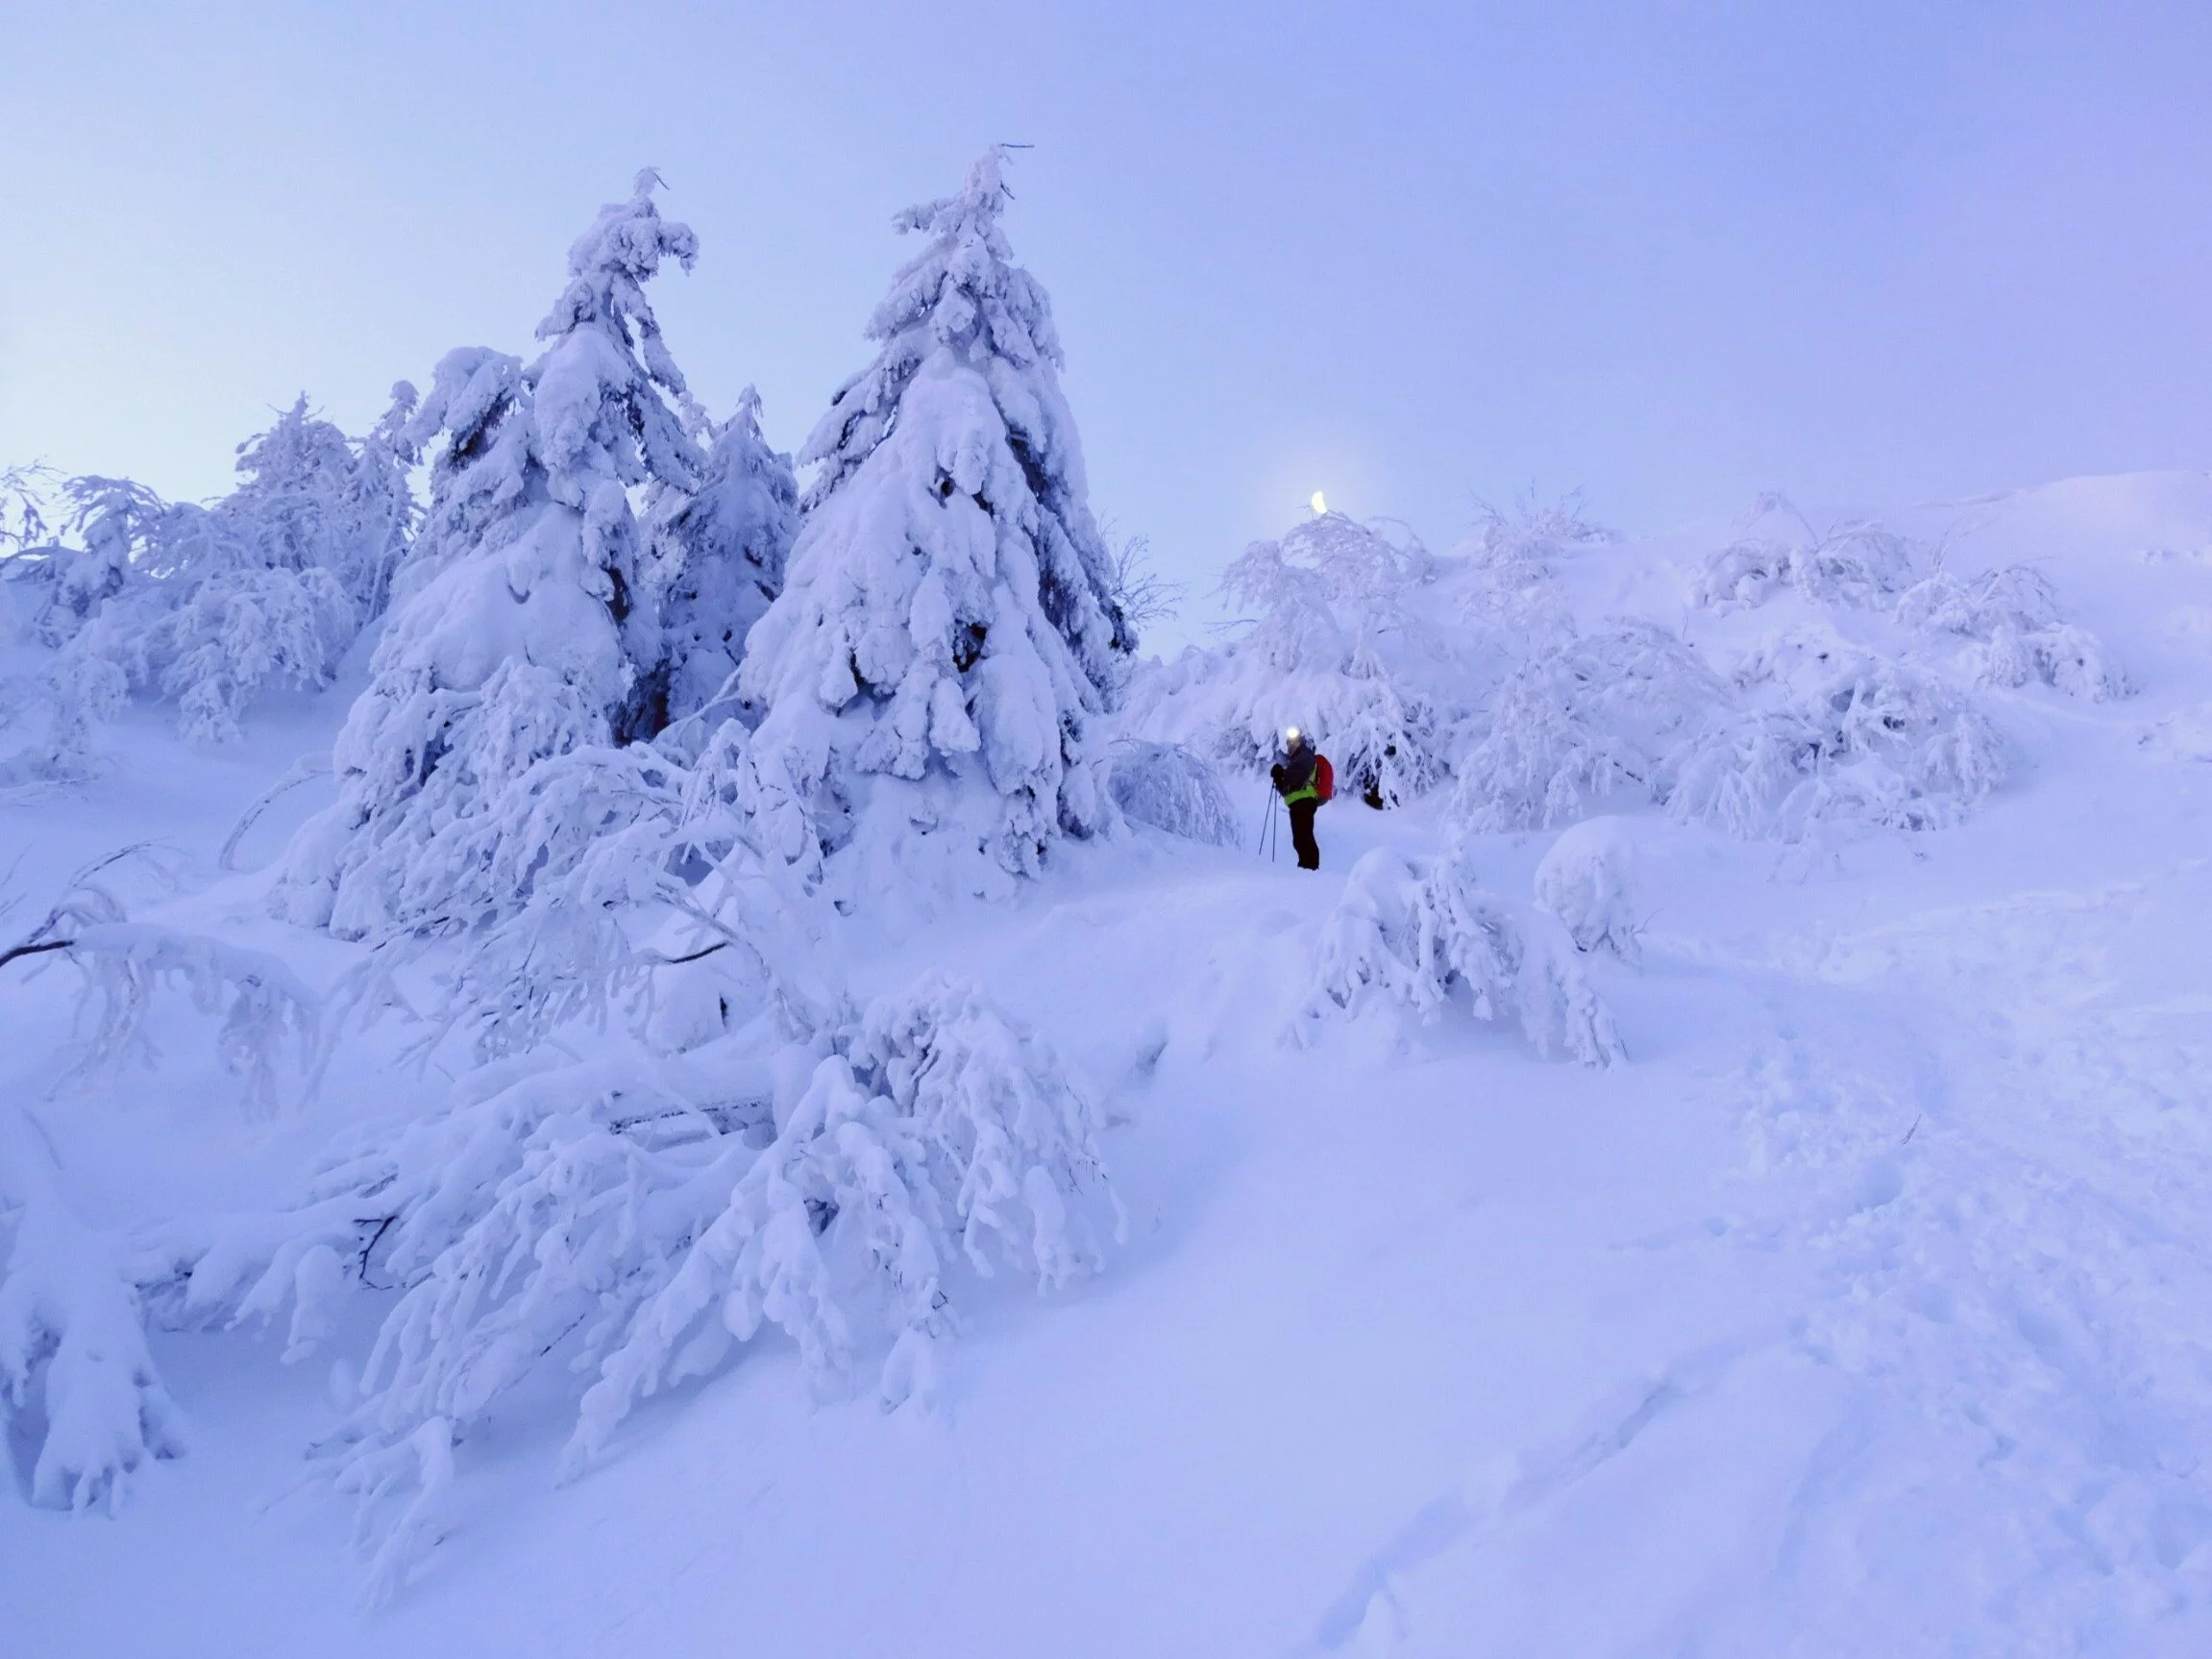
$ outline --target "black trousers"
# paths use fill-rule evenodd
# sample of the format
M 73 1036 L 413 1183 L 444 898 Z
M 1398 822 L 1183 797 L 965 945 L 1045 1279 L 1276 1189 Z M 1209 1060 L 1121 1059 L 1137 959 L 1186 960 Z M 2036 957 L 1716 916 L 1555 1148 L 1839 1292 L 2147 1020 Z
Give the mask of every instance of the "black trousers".
M 1316 871 L 1319 867 L 1319 851 L 1314 829 L 1318 801 L 1313 798 L 1289 804 L 1288 809 L 1298 865 L 1301 869 Z

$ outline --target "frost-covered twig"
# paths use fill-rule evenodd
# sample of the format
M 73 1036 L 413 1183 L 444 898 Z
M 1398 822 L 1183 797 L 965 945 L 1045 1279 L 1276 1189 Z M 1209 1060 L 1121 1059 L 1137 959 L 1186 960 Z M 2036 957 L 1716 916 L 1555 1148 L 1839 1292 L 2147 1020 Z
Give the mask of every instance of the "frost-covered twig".
M 228 872 L 237 868 L 233 860 L 239 844 L 265 811 L 282 796 L 305 782 L 330 775 L 332 768 L 330 755 L 317 752 L 298 757 L 280 779 L 258 798 L 242 814 L 225 839 L 218 855 L 219 868 Z
M 0 965 L 48 953 L 67 955 L 86 977 L 82 1010 L 91 1010 L 94 1019 L 81 1069 L 114 1062 L 126 1053 L 153 1054 L 144 1029 L 155 988 L 166 982 L 186 988 L 200 1011 L 223 1017 L 216 1043 L 227 1068 L 245 1078 L 249 1104 L 266 1109 L 276 1099 L 276 1060 L 288 1043 L 305 1074 L 312 1069 L 319 1034 L 321 1001 L 280 957 L 200 934 L 129 919 L 114 896 L 89 879 L 93 872 L 144 850 L 131 847 L 86 867 L 31 933 L 0 953 Z

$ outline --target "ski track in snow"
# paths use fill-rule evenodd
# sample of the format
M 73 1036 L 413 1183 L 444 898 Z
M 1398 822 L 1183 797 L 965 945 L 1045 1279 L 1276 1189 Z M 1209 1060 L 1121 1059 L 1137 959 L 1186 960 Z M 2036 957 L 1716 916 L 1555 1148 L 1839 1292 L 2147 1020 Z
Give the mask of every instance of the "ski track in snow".
M 1708 1229 L 1727 1248 L 1806 1254 L 1819 1264 L 1817 1297 L 1777 1332 L 1695 1354 L 1595 1408 L 1584 1431 L 1523 1452 L 1421 1508 L 1326 1608 L 1308 1651 L 1455 1652 L 1486 1610 L 1458 1594 L 1486 1575 L 1479 1557 L 1527 1558 L 1545 1511 L 1682 1414 L 1727 1411 L 1729 1373 L 1764 1364 L 1791 1399 L 1828 1399 L 1826 1433 L 1797 1448 L 1784 1481 L 1717 1579 L 1641 1611 L 1642 1638 L 1585 1650 L 1721 1653 L 2201 1653 L 2212 1639 L 2212 1513 L 2203 1479 L 2212 1447 L 2212 962 L 2189 922 L 2207 913 L 2212 882 L 2201 860 L 2151 880 L 2079 893 L 2035 893 L 1784 949 L 1760 965 L 1775 1034 L 1713 1084 L 1736 1101 L 1746 1147 L 1732 1208 Z M 2140 1001 L 2126 965 L 2155 964 Z

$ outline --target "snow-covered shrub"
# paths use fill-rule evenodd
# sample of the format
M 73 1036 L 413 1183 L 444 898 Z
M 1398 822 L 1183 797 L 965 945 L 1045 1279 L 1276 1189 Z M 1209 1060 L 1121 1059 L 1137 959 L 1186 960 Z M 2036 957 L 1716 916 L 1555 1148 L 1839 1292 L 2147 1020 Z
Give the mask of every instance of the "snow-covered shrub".
M 1117 536 L 1110 521 L 1101 521 L 1100 532 L 1109 540 L 1110 561 L 1107 586 L 1111 607 L 1118 611 L 1133 637 L 1140 635 L 1153 624 L 1176 615 L 1187 591 L 1184 585 L 1160 576 L 1152 561 L 1150 537 L 1142 534 Z
M 881 346 L 873 362 L 843 386 L 799 458 L 815 468 L 783 591 L 750 632 L 740 689 L 766 707 L 757 740 L 805 802 L 847 898 L 894 889 L 1003 891 L 1011 878 L 1034 873 L 1058 836 L 1091 836 L 1114 822 L 1101 776 L 1100 719 L 1117 697 L 1134 639 L 1111 600 L 1112 557 L 1092 518 L 1077 433 L 1057 382 L 1062 354 L 1045 289 L 1016 264 L 999 221 L 1008 197 L 1000 149 L 973 165 L 959 194 L 912 209 L 896 221 L 928 242 L 899 272 L 867 330 Z
M 1621 819 L 1599 817 L 1571 826 L 1560 835 L 1535 871 L 1534 887 L 1537 904 L 1564 927 L 1578 949 L 1585 953 L 1603 950 L 1632 964 L 1639 958 L 1642 921 L 1635 883 L 1634 847 Z
M 59 483 L 59 475 L 43 462 L 0 466 L 0 560 L 9 560 L 35 550 L 42 550 L 47 542 L 53 493 Z M 0 566 L 12 576 L 13 566 Z
M 418 396 L 410 384 L 394 384 L 390 408 L 365 436 L 351 439 L 331 422 L 310 415 L 305 395 L 266 432 L 239 446 L 236 467 L 244 482 L 209 509 L 223 534 L 242 550 L 235 561 L 247 568 L 325 572 L 346 597 L 356 618 L 365 623 L 384 611 L 393 577 L 406 556 L 420 510 L 407 480 L 418 450 L 406 434 Z
M 86 778 L 91 767 L 97 730 L 119 716 L 130 701 L 130 679 L 120 667 L 94 653 L 65 651 L 57 655 L 39 674 L 0 681 L 0 730 L 20 724 L 32 726 L 32 735 L 15 753 L 0 759 L 0 789 Z
M 2040 682 L 2071 696 L 2092 701 L 2104 701 L 2129 695 L 2133 687 L 2124 668 L 2111 657 L 2099 635 L 2077 626 L 2064 624 L 2024 634 L 2001 629 L 1971 656 L 1979 683 L 2008 688 Z
M 1381 848 L 1362 856 L 1348 874 L 1343 894 L 1322 929 L 1315 953 L 1315 985 L 1304 1015 L 1308 1022 L 1335 1012 L 1356 1012 L 1374 1000 L 1396 1004 L 1432 1023 L 1460 1003 L 1486 1021 L 1516 1024 L 1541 1056 L 1563 1052 L 1587 1065 L 1610 1065 L 1625 1056 L 1610 1011 L 1591 988 L 1576 958 L 1575 944 L 1557 921 L 1533 906 L 1482 889 L 1458 855 L 1419 860 Z
M 1462 829 L 1482 831 L 1541 828 L 1565 823 L 1616 797 L 1631 805 L 1666 797 L 1674 754 L 1727 695 L 1725 686 L 1678 637 L 1654 623 L 1620 621 L 1587 634 L 1561 640 L 1523 663 L 1505 682 L 1480 719 L 1476 741 L 1459 759 L 1450 817 Z
M 1187 838 L 1217 846 L 1231 845 L 1239 839 L 1238 820 L 1217 771 L 1208 760 L 1182 745 L 1125 740 L 1113 751 L 1108 783 L 1117 805 L 1127 818 Z
M 66 480 L 61 486 L 66 508 L 64 534 L 77 538 L 30 549 L 11 561 L 10 578 L 34 584 L 37 594 L 31 627 L 38 642 L 57 649 L 69 643 L 107 605 L 135 583 L 151 580 L 156 566 L 174 563 L 160 551 L 180 538 L 172 528 L 179 516 L 193 509 L 174 508 L 153 491 L 132 481 L 88 475 Z
M 1784 497 L 1773 494 L 1756 504 L 1742 538 L 1710 556 L 1693 584 L 1693 600 L 1703 607 L 1724 610 L 1755 607 L 1786 586 L 1817 605 L 1891 612 L 1900 622 L 1924 633 L 1955 635 L 1972 641 L 1965 663 L 1979 684 L 2009 687 L 2040 682 L 2093 701 L 2124 696 L 2130 690 L 2126 677 L 2095 635 L 2064 621 L 2054 590 L 2041 573 L 2018 564 L 1962 580 L 1907 539 L 1870 521 L 1847 520 L 1822 532 Z
M 702 476 L 693 491 L 658 484 L 647 519 L 652 559 L 666 572 L 664 691 L 668 718 L 696 715 L 728 689 L 733 709 L 738 707 L 731 680 L 744 656 L 746 636 L 782 588 L 787 558 L 798 528 L 798 490 L 790 457 L 770 449 L 759 429 L 760 397 L 749 385 L 729 421 L 713 433 Z
M 1579 500 L 1571 496 L 1555 504 L 1524 499 L 1512 512 L 1487 502 L 1480 504 L 1475 531 L 1454 552 L 1467 566 L 1459 595 L 1460 613 L 1469 625 L 1510 646 L 1512 656 L 1522 657 L 1574 631 L 1573 614 L 1556 570 L 1560 559 L 1617 540 L 1616 533 L 1585 518 Z
M 1929 671 L 1854 647 L 1831 634 L 1796 631 L 1755 653 L 1735 674 L 1739 706 L 1708 725 L 1682 752 L 1667 807 L 1671 815 L 1744 836 L 1800 839 L 1820 824 L 1849 821 L 1888 828 L 1922 830 L 1954 825 L 2006 776 L 2004 746 L 1989 721 Z
M 141 1302 L 124 1238 L 86 1226 L 70 1208 L 41 1134 L 12 1102 L 0 1107 L 0 1439 L 36 1441 L 29 1486 L 32 1502 L 61 1509 L 119 1508 L 130 1475 L 150 1460 L 178 1456 L 184 1449 L 180 1417 L 148 1349 Z
M 1431 788 L 1443 775 L 1464 679 L 1444 631 L 1435 626 L 1434 559 L 1414 537 L 1330 511 L 1302 522 L 1279 539 L 1253 543 L 1223 573 L 1224 592 L 1254 614 L 1250 630 L 1223 648 L 1188 650 L 1173 663 L 1149 665 L 1131 686 L 1125 730 L 1143 738 L 1179 742 L 1241 771 L 1264 767 L 1279 748 L 1287 726 L 1304 729 L 1332 759 L 1341 790 L 1389 806 Z
M 1960 636 L 1974 642 L 1965 656 L 1977 683 L 2009 688 L 2033 683 L 2049 684 L 2069 695 L 2098 702 L 2126 696 L 2131 689 L 2126 675 L 2094 633 L 2064 621 L 2054 589 L 2038 571 L 2018 565 L 1992 570 L 1969 582 L 1941 569 L 1905 592 L 1897 603 L 1898 620 L 1924 631 Z
M 1908 539 L 1874 522 L 1848 518 L 1822 532 L 1783 495 L 1761 496 L 1742 522 L 1740 538 L 1710 556 L 1693 582 L 1693 602 L 1706 608 L 1726 610 L 1755 607 L 1787 587 L 1814 604 L 1866 609 L 1887 607 L 1911 582 L 1925 560 L 1921 550 Z
M 177 1456 L 183 1449 L 179 1420 L 145 1341 L 147 1292 L 174 1282 L 170 1262 L 139 1241 L 85 1224 L 68 1201 L 50 1143 L 17 1104 L 0 1104 L 0 1433 L 35 1448 L 30 1493 L 37 1503 L 78 1509 L 120 1505 L 128 1476 L 149 1459 Z M 250 1102 L 265 1103 L 274 1098 L 276 1062 L 287 1042 L 296 1043 L 303 1069 L 312 1061 L 319 1002 L 280 959 L 218 940 L 127 919 L 114 896 L 91 878 L 130 854 L 128 849 L 82 871 L 36 927 L 0 951 L 0 967 L 17 972 L 65 960 L 84 973 L 89 1022 L 86 1066 L 152 1052 L 144 1028 L 154 990 L 164 981 L 184 985 L 203 1011 L 223 1017 L 217 1045 L 228 1066 L 246 1078 Z
M 2062 620 L 2056 593 L 2047 579 L 2031 567 L 2017 565 L 1993 570 L 1970 582 L 1944 568 L 1936 571 L 1900 595 L 1895 608 L 1899 621 L 1917 629 L 1985 639 L 2002 629 L 2025 633 L 2057 626 Z
M 629 201 L 607 206 L 569 252 L 570 282 L 538 331 L 548 349 L 526 370 L 515 358 L 478 348 L 449 353 L 406 433 L 415 445 L 448 435 L 434 464 L 432 504 L 372 664 L 373 681 L 356 703 L 334 750 L 339 800 L 302 830 L 288 855 L 278 902 L 294 920 L 354 937 L 445 917 L 446 910 L 401 876 L 421 869 L 420 848 L 479 811 L 534 762 L 583 745 L 616 741 L 650 727 L 664 653 L 660 596 L 627 492 L 651 480 L 688 490 L 704 463 L 666 397 L 688 398 L 642 288 L 667 258 L 690 265 L 697 246 L 688 228 L 660 219 L 647 173 Z
M 192 585 L 189 595 L 108 650 L 123 660 L 134 681 L 150 682 L 178 704 L 180 731 L 188 739 L 227 742 L 240 735 L 239 714 L 261 685 L 277 681 L 311 688 L 327 684 L 357 628 L 358 615 L 336 576 L 312 567 L 301 570 L 243 568 L 213 573 Z M 105 631 L 111 616 L 104 616 L 81 640 Z
M 1124 1222 L 1098 1154 L 1096 1107 L 1063 1076 L 1049 1049 L 995 1013 L 972 986 L 931 974 L 905 992 L 879 1000 L 818 1067 L 767 1147 L 687 1250 L 671 1278 L 647 1299 L 583 1401 L 571 1459 L 594 1456 L 638 1399 L 711 1367 L 732 1341 L 750 1341 L 765 1322 L 779 1326 L 797 1342 L 810 1376 L 824 1382 L 848 1371 L 859 1353 L 890 1338 L 876 1386 L 888 1405 L 930 1385 L 933 1346 L 955 1330 L 953 1292 L 963 1266 L 985 1277 L 1003 1265 L 1051 1291 L 1102 1266 L 1104 1235 L 1119 1237 Z
M 366 1361 L 339 1456 L 360 1483 L 429 1424 L 465 1429 L 522 1378 L 551 1362 L 582 1378 L 569 1467 L 591 1460 L 641 1398 L 708 1372 L 769 1326 L 796 1342 L 814 1385 L 827 1387 L 867 1363 L 887 1404 L 927 1386 L 937 1346 L 955 1331 L 961 1284 L 1007 1268 L 1048 1291 L 1097 1269 L 1122 1220 L 1097 1151 L 1098 1113 L 1042 1042 L 996 1012 L 972 986 L 932 975 L 810 1036 L 769 1014 L 685 1054 L 655 1054 L 618 1041 L 578 1061 L 547 1049 L 466 1075 L 444 1111 L 352 1148 L 330 1164 L 298 1212 L 175 1231 L 158 1259 L 183 1313 L 201 1321 L 294 1313 L 292 1349 L 305 1353 L 325 1328 L 320 1301 L 340 1280 L 333 1253 L 404 1288 Z
M 10 561 L 9 575 L 40 586 L 34 634 L 58 652 L 40 685 L 22 694 L 47 706 L 49 730 L 36 756 L 55 775 L 81 767 L 92 728 L 113 715 L 118 684 L 173 700 L 186 738 L 218 742 L 238 736 L 240 714 L 263 686 L 280 681 L 312 689 L 326 685 L 363 624 L 381 612 L 391 575 L 406 547 L 416 512 L 406 478 L 413 453 L 397 435 L 414 396 L 403 382 L 391 410 L 367 437 L 356 440 L 310 414 L 304 397 L 266 432 L 239 447 L 239 486 L 209 507 L 168 503 L 132 481 L 89 476 L 66 481 L 68 543 L 38 548 Z

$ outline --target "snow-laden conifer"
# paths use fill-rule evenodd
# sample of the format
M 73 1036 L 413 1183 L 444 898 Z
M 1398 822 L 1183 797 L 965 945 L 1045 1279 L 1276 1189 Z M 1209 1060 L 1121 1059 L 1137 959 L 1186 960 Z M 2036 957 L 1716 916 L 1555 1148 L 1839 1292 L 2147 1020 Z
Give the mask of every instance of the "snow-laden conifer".
M 695 715 L 726 694 L 731 711 L 745 712 L 733 682 L 750 630 L 782 589 L 787 559 L 798 526 L 798 489 L 790 457 L 772 450 L 760 432 L 758 393 L 748 386 L 730 419 L 713 433 L 702 475 L 695 490 L 658 485 L 647 518 L 653 561 L 667 575 L 664 607 L 664 657 L 659 673 L 669 719 Z
M 373 663 L 373 681 L 355 706 L 335 749 L 340 798 L 294 840 L 282 891 L 291 918 L 350 936 L 456 920 L 439 895 L 467 873 L 451 862 L 461 846 L 451 833 L 542 757 L 650 732 L 657 713 L 653 687 L 665 654 L 659 585 L 627 493 L 650 480 L 688 490 L 704 463 L 671 401 L 689 398 L 643 289 L 667 258 L 690 265 L 697 246 L 689 228 L 659 217 L 647 172 L 629 201 L 607 206 L 569 252 L 569 282 L 537 332 L 548 346 L 532 364 L 478 347 L 448 354 L 406 433 L 412 443 L 448 438 L 434 464 L 432 503 Z
M 823 851 L 842 855 L 852 891 L 949 882 L 971 891 L 1002 889 L 1009 878 L 1033 873 L 1058 836 L 1091 836 L 1112 821 L 1099 775 L 1099 719 L 1116 698 L 1134 638 L 1111 599 L 1113 561 L 1093 519 L 1076 429 L 1057 381 L 1063 356 L 1045 291 L 1014 260 L 1000 222 L 1008 198 L 1001 149 L 972 166 L 960 192 L 901 213 L 897 227 L 927 238 L 868 324 L 878 356 L 841 388 L 799 458 L 815 468 L 784 590 L 751 632 L 740 685 L 766 709 L 758 742 L 814 817 Z

